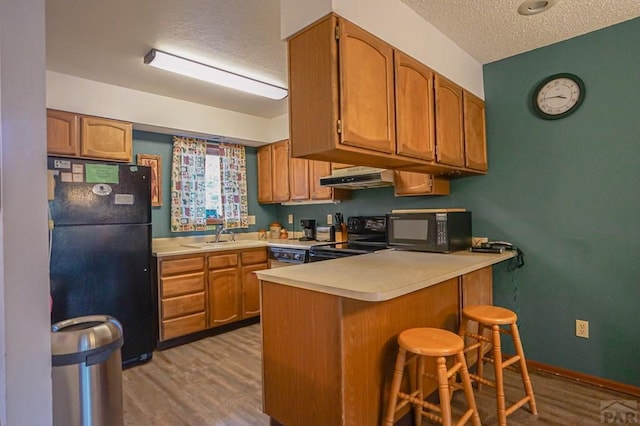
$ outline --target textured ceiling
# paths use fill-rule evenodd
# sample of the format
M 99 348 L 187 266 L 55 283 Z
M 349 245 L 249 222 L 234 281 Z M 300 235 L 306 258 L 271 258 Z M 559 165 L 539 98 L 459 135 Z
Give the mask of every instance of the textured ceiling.
M 143 57 L 152 47 L 243 74 L 283 87 L 287 87 L 286 43 L 280 40 L 280 17 L 279 0 L 245 0 L 237 1 L 215 0 L 46 0 L 46 33 L 47 69 L 88 79 L 264 117 L 272 117 L 286 113 L 288 100 L 276 101 L 222 88 L 165 71 L 143 64 Z
M 88 79 L 263 117 L 274 117 L 287 112 L 287 99 L 275 101 L 212 85 L 151 67 L 143 64 L 143 57 L 152 47 L 248 75 L 283 87 L 287 86 L 286 43 L 280 40 L 280 0 L 46 0 L 46 23 L 47 69 Z M 520 17 L 516 12 L 521 0 L 401 0 L 481 63 L 487 63 L 640 16 L 640 0 L 561 0 L 544 14 Z
M 540 47 L 545 46 L 640 16 L 640 0 L 560 0 L 553 6 L 543 13 L 526 16 L 519 15 L 517 9 L 524 0 L 401 0 L 408 6 L 448 37 L 482 64 L 488 63 Z

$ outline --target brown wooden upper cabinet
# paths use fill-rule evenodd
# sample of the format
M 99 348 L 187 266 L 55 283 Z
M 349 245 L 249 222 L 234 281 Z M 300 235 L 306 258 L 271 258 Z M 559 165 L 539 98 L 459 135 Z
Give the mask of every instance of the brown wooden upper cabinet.
M 306 28 L 289 39 L 289 100 L 291 153 L 293 157 L 386 168 L 448 176 L 479 174 L 486 172 L 480 163 L 486 159 L 484 131 L 484 108 L 481 100 L 476 98 L 467 106 L 462 88 L 437 74 L 424 65 L 341 17 L 332 14 Z
M 463 167 L 465 163 L 464 154 L 463 123 L 463 93 L 462 88 L 443 77 L 435 75 L 435 110 L 437 119 L 436 122 L 436 161 L 439 163 L 459 167 Z
M 258 175 L 258 203 L 277 203 L 289 201 L 290 197 L 289 166 L 289 144 L 287 139 L 282 141 L 259 147 L 257 151 Z
M 485 108 L 485 104 L 483 100 L 464 90 L 463 96 L 464 110 L 465 159 L 465 168 L 487 172 L 488 168 L 486 145 Z
M 448 179 L 434 176 L 430 174 L 401 171 L 396 171 L 394 174 L 394 192 L 396 197 L 401 196 L 443 195 L 450 195 L 450 183 Z
M 389 168 L 411 164 L 410 160 L 404 159 L 396 155 L 393 49 L 386 43 L 347 21 L 333 14 L 297 34 L 289 40 L 289 91 L 290 135 L 292 156 L 324 161 Z
M 289 158 L 289 162 L 290 198 L 291 201 L 295 201 L 310 200 L 309 170 L 309 161 L 305 159 L 293 158 Z
M 336 200 L 345 199 L 350 196 L 350 192 L 345 190 L 336 190 L 332 188 L 320 186 L 319 179 L 331 174 L 332 164 L 327 162 L 293 158 L 289 157 L 289 140 L 285 140 L 260 147 L 257 151 L 258 167 L 258 203 L 278 203 L 292 201 L 325 200 Z
M 434 91 L 434 73 L 428 68 L 419 62 L 401 52 L 395 51 L 395 71 L 397 135 L 397 154 L 405 156 L 433 161 L 435 156 Z
M 395 133 L 393 49 L 387 44 L 356 26 L 344 20 L 339 20 L 337 28 L 339 59 L 340 106 L 341 118 L 339 129 L 342 135 L 342 144 L 388 153 L 395 152 Z
M 309 194 L 311 200 L 326 200 L 337 199 L 334 196 L 334 190 L 330 187 L 324 187 L 320 185 L 320 178 L 331 175 L 332 171 L 332 163 L 320 161 L 309 160 Z M 344 191 L 338 190 L 337 192 L 345 196 Z M 338 196 L 337 198 L 341 199 L 347 197 Z
M 84 115 L 70 112 L 47 109 L 47 152 L 51 155 L 55 155 L 113 161 L 132 162 L 132 124 L 127 122 Z
M 258 203 L 273 203 L 273 198 L 272 179 L 271 172 L 272 168 L 271 164 L 272 160 L 272 153 L 273 149 L 271 145 L 260 146 L 257 150 L 258 188 Z

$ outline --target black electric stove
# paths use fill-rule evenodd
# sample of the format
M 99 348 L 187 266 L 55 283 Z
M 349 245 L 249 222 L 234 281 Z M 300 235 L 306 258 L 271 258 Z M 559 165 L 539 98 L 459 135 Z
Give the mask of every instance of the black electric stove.
M 364 254 L 386 249 L 386 216 L 353 216 L 348 218 L 347 223 L 347 228 L 348 238 L 347 242 L 325 244 L 312 246 L 309 251 L 309 261 L 314 262 L 339 258 L 356 255 Z

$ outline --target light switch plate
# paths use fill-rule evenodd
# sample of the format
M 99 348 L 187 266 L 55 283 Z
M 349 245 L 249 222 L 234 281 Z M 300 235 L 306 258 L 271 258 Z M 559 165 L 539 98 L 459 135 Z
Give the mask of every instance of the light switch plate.
M 255 215 L 248 215 L 247 217 L 249 226 L 250 225 L 255 225 L 256 223 L 256 219 Z
M 327 225 L 332 225 L 333 223 L 333 218 L 332 214 L 327 214 Z

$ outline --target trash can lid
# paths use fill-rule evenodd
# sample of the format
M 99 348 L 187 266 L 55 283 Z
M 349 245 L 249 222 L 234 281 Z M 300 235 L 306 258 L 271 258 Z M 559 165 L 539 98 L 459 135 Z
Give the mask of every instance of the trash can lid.
M 75 354 L 105 347 L 113 348 L 115 346 L 119 349 L 123 344 L 122 334 L 122 325 L 114 318 L 107 315 L 91 315 L 64 320 L 51 326 L 51 330 L 52 356 L 62 355 Z

